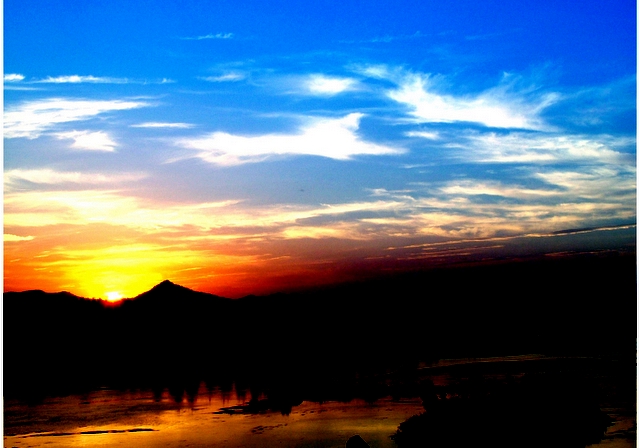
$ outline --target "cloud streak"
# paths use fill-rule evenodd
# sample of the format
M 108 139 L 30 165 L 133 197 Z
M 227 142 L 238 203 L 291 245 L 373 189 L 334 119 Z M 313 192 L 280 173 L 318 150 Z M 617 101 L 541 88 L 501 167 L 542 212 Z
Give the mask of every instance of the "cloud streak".
M 25 181 L 36 184 L 53 185 L 67 184 L 100 185 L 119 184 L 138 181 L 149 176 L 144 173 L 111 173 L 68 171 L 58 171 L 48 168 L 42 168 L 40 169 L 11 169 L 4 172 L 5 189 L 10 192 L 13 186 Z
M 226 166 L 260 162 L 275 156 L 310 155 L 342 160 L 347 160 L 358 155 L 386 155 L 403 153 L 403 149 L 372 143 L 363 140 L 356 134 L 362 114 L 353 113 L 341 118 L 314 118 L 296 134 L 291 135 L 281 134 L 271 134 L 255 136 L 244 136 L 218 132 L 196 138 L 185 138 L 176 142 L 179 146 L 196 151 L 196 157 L 215 165 Z
M 36 83 L 71 84 L 86 83 L 109 84 L 125 84 L 131 82 L 129 79 L 125 78 L 101 77 L 97 77 L 90 75 L 86 76 L 76 75 L 69 75 L 65 76 L 50 77 L 34 81 Z
M 213 40 L 223 39 L 223 40 L 235 38 L 233 33 L 215 33 L 217 34 L 210 33 L 210 34 L 192 37 L 183 37 L 179 39 L 186 40 L 208 40 L 215 39 Z
M 139 101 L 107 100 L 79 100 L 59 98 L 51 98 L 24 102 L 18 105 L 7 107 L 4 114 L 4 138 L 23 138 L 34 139 L 39 137 L 44 133 L 53 129 L 60 124 L 87 120 L 109 112 L 129 110 L 149 106 L 147 102 Z
M 494 182 L 466 180 L 462 181 L 452 181 L 447 186 L 440 188 L 441 192 L 447 195 L 476 196 L 481 195 L 502 197 L 505 198 L 527 198 L 560 196 L 560 192 L 552 190 L 526 188 L 515 185 L 505 185 L 499 182 Z
M 133 125 L 129 127 L 136 128 L 166 128 L 185 129 L 189 129 L 194 127 L 194 125 L 189 123 L 179 122 L 145 122 Z
M 621 150 L 632 148 L 635 144 L 635 139 L 628 137 L 617 137 L 605 135 L 594 136 L 582 135 L 538 133 L 526 133 L 516 132 L 505 134 L 492 132 L 488 133 L 468 133 L 464 135 L 461 141 L 447 144 L 448 148 L 453 148 L 459 151 L 457 158 L 478 163 L 533 163 L 544 164 L 566 162 L 571 161 L 576 162 L 614 164 L 634 164 L 634 159 L 633 155 Z
M 110 77 L 87 75 L 72 75 L 50 76 L 39 79 L 33 79 L 26 81 L 24 76 L 19 74 L 10 74 L 5 76 L 5 82 L 13 82 L 24 81 L 23 84 L 161 84 L 174 83 L 175 81 L 167 78 L 155 79 L 136 79 L 117 77 Z
M 373 241 L 378 239 L 434 237 L 452 239 L 528 234 L 532 232 L 554 232 L 566 229 L 606 225 L 612 221 L 629 222 L 635 220 L 635 173 L 610 170 L 604 173 L 599 169 L 585 174 L 557 171 L 538 175 L 542 183 L 537 186 L 469 179 L 447 182 L 436 188 L 430 184 L 412 191 L 393 192 L 380 189 L 372 191 L 369 198 L 359 201 L 318 205 L 274 204 L 266 206 L 252 206 L 241 200 L 192 203 L 159 203 L 131 196 L 124 191 L 95 189 L 96 186 L 133 181 L 145 175 L 139 173 L 101 174 L 58 172 L 47 170 L 9 170 L 4 181 L 13 184 L 20 180 L 61 185 L 72 183 L 95 185 L 83 191 L 27 191 L 9 189 L 5 195 L 5 226 L 16 234 L 24 233 L 20 228 L 64 224 L 83 225 L 96 222 L 154 233 L 172 232 L 185 230 L 189 237 L 278 239 L 321 238 L 336 238 Z
M 215 83 L 230 82 L 236 82 L 246 79 L 246 74 L 239 72 L 230 72 L 221 75 L 215 76 L 211 76 L 201 77 L 197 78 L 205 81 Z

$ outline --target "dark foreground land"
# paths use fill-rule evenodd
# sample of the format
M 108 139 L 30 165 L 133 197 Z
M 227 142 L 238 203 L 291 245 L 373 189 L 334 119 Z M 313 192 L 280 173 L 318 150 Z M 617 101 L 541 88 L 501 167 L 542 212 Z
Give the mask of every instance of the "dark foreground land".
M 402 424 L 395 439 L 399 446 L 438 445 L 436 427 L 461 436 L 457 446 L 477 441 L 489 436 L 488 429 L 502 422 L 519 434 L 534 430 L 522 424 L 552 427 L 569 416 L 585 427 L 580 438 L 562 441 L 559 446 L 583 446 L 599 438 L 611 421 L 599 408 L 602 392 L 597 383 L 576 383 L 557 366 L 532 375 L 516 375 L 493 384 L 484 374 L 456 389 L 441 389 L 418 368 L 443 359 L 500 357 L 535 353 L 556 359 L 591 359 L 624 386 L 616 392 L 635 408 L 636 310 L 636 254 L 531 260 L 506 264 L 464 266 L 394 276 L 302 293 L 228 299 L 193 291 L 166 281 L 147 292 L 116 306 L 66 293 L 22 292 L 4 294 L 4 398 L 37 402 L 47 396 L 81 393 L 101 387 L 162 391 L 168 389 L 177 401 L 194 399 L 200 386 L 251 390 L 251 397 L 267 397 L 250 403 L 256 413 L 269 408 L 286 412 L 303 401 L 348 400 L 355 397 L 373 400 L 382 396 L 421 396 L 426 412 Z M 535 412 L 552 403 L 558 414 Z M 460 433 L 451 422 L 469 429 Z M 504 446 L 515 441 L 509 433 Z

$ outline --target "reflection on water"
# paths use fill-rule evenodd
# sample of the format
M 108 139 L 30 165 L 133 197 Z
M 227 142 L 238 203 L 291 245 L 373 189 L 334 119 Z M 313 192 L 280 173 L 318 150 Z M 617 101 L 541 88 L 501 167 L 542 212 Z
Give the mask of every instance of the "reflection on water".
M 402 373 L 386 373 L 368 380 L 367 387 L 347 395 L 345 399 L 333 398 L 335 391 L 309 390 L 305 392 L 273 389 L 269 397 L 257 387 L 230 382 L 218 386 L 205 382 L 173 387 L 120 391 L 105 389 L 79 395 L 46 399 L 35 405 L 7 399 L 4 405 L 5 447 L 156 446 L 185 446 L 256 447 L 263 446 L 314 447 L 343 447 L 349 438 L 358 433 L 371 447 L 413 446 L 410 441 L 390 438 L 400 427 L 407 436 L 413 434 L 429 440 L 430 446 L 450 446 L 453 440 L 464 440 L 463 446 L 475 445 L 481 435 L 489 445 L 498 446 L 495 434 L 499 430 L 512 440 L 527 436 L 531 447 L 547 447 L 549 439 L 575 423 L 599 431 L 597 442 L 606 428 L 604 439 L 597 444 L 603 448 L 627 448 L 635 446 L 635 373 L 614 363 L 583 358 L 568 359 L 532 357 L 443 361 Z M 533 438 L 530 426 L 521 427 L 520 417 L 541 419 Z M 598 400 L 592 413 L 584 414 L 588 397 Z M 594 428 L 589 415 L 606 417 Z M 477 431 L 462 433 L 461 426 L 474 427 Z M 560 406 L 569 412 L 556 413 Z M 354 395 L 369 399 L 353 399 Z
M 422 408 L 420 399 L 397 401 L 385 399 L 370 404 L 358 399 L 347 403 L 333 402 L 317 403 L 304 401 L 287 415 L 272 411 L 254 413 L 228 413 L 223 410 L 232 408 L 241 409 L 252 401 L 249 391 L 231 391 L 209 390 L 202 384 L 192 402 L 186 398 L 178 404 L 167 389 L 158 400 L 152 391 L 123 392 L 103 390 L 84 395 L 50 399 L 38 405 L 30 406 L 15 402 L 5 402 L 5 446 L 27 447 L 122 446 L 154 447 L 159 446 L 182 446 L 188 443 L 192 446 L 248 447 L 271 446 L 303 446 L 343 447 L 347 439 L 357 433 L 375 447 L 394 447 L 390 437 L 402 421 L 419 412 Z

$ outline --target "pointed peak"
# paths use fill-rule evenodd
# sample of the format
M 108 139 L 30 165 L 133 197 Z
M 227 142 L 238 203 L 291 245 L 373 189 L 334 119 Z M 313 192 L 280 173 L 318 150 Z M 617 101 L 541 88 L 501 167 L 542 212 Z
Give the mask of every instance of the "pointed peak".
M 175 286 L 176 284 L 167 279 L 163 281 L 157 285 L 156 286 L 156 287 L 165 286 Z
M 178 284 L 174 283 L 169 280 L 164 280 L 149 290 L 135 297 L 134 299 L 149 298 L 154 298 L 154 300 L 161 298 L 167 299 L 171 298 L 180 297 L 184 298 L 186 296 L 192 297 L 197 296 L 202 296 L 219 297 L 208 293 L 199 292 Z
M 158 284 L 151 289 L 151 291 L 163 290 L 172 289 L 189 289 L 182 286 L 172 282 L 171 281 L 167 279 Z
M 156 285 L 149 290 L 136 297 L 142 297 L 146 296 L 159 294 L 163 295 L 168 294 L 174 294 L 180 292 L 191 291 L 190 289 L 174 283 L 169 280 L 165 280 L 160 283 Z

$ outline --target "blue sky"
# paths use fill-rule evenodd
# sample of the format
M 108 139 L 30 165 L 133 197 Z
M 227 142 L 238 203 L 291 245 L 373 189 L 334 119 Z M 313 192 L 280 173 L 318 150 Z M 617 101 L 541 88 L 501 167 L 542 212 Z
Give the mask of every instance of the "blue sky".
M 238 295 L 347 279 L 384 269 L 409 269 L 469 259 L 492 259 L 526 254 L 635 249 L 636 191 L 636 6 L 634 2 L 552 2 L 313 2 L 130 2 L 10 1 L 4 3 L 4 77 L 5 289 L 50 288 L 103 296 L 108 292 L 133 295 L 165 278 L 219 294 Z

